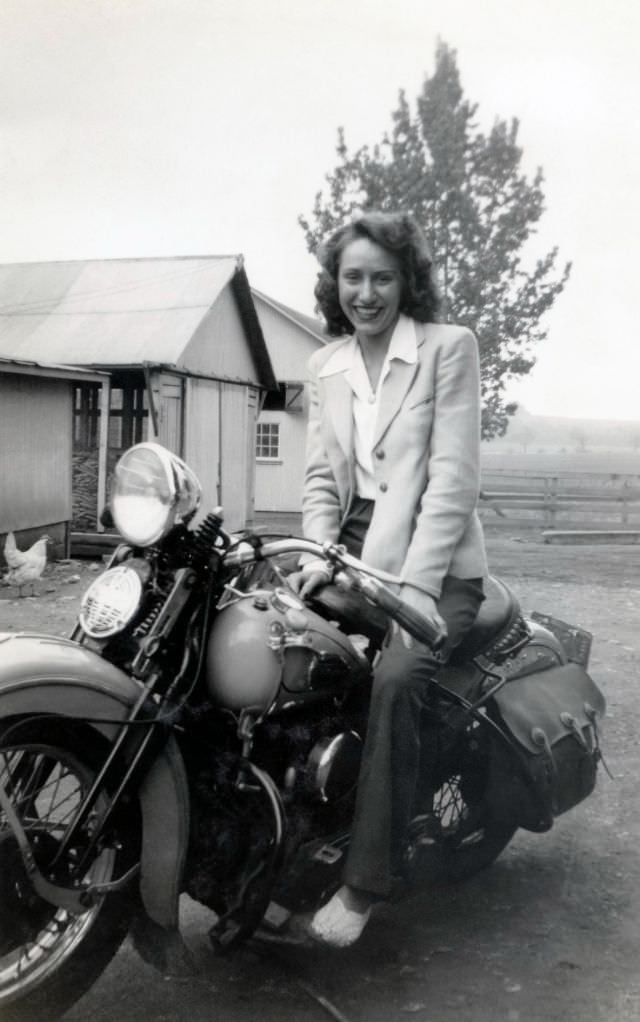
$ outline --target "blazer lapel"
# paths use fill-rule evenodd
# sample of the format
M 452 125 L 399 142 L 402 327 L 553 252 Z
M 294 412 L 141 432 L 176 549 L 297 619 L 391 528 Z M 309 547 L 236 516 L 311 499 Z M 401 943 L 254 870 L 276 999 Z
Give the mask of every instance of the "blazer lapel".
M 374 447 L 382 438 L 401 408 L 420 366 L 420 349 L 425 339 L 424 331 L 420 330 L 417 337 L 418 359 L 413 363 L 408 363 L 399 359 L 394 359 L 390 364 L 390 370 L 382 385 L 380 404 L 374 436 Z

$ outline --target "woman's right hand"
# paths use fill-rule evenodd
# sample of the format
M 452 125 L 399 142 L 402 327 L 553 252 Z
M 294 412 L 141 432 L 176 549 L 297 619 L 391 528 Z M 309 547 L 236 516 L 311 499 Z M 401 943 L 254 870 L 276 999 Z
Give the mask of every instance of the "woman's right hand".
M 401 588 L 400 596 L 403 601 L 427 620 L 435 632 L 443 632 L 446 636 L 447 628 L 446 623 L 439 612 L 437 602 L 433 596 L 410 585 L 405 584 Z M 415 645 L 415 639 L 395 622 L 393 622 L 392 629 L 393 634 L 400 633 L 405 648 L 410 649 Z
M 303 599 L 313 594 L 316 590 L 329 583 L 332 578 L 332 572 L 326 561 L 316 560 L 306 563 L 301 570 L 291 573 L 287 578 L 288 583 L 295 592 Z

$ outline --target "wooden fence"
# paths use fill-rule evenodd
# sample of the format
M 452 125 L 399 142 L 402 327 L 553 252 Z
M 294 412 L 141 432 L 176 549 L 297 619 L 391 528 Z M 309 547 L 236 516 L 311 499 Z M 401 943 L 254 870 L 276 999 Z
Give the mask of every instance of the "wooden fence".
M 491 470 L 482 474 L 482 497 L 480 508 L 484 522 L 515 523 L 541 525 L 548 529 L 559 528 L 587 528 L 604 527 L 622 529 L 640 527 L 640 475 L 575 472 L 536 473 L 526 470 Z
M 543 528 L 547 530 L 603 530 L 623 532 L 640 529 L 640 476 L 616 473 L 563 472 L 545 473 L 511 469 L 503 471 L 493 469 L 482 472 L 482 498 L 479 506 L 484 525 L 508 528 Z M 258 531 L 298 535 L 302 532 L 301 513 L 257 512 L 254 523 Z M 94 534 L 73 532 L 71 536 L 72 556 L 101 556 L 116 541 L 114 536 L 105 535 L 96 542 Z

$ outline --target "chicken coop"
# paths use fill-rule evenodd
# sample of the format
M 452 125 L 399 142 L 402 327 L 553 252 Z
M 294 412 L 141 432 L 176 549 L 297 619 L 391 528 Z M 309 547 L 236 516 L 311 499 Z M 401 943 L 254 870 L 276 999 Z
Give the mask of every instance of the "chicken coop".
M 235 529 L 253 521 L 255 424 L 263 393 L 277 386 L 241 256 L 124 259 L 0 265 L 0 357 L 56 361 L 110 375 L 107 427 L 98 379 L 78 378 L 73 387 L 72 478 L 74 531 L 100 531 L 99 511 L 108 496 L 108 479 L 118 456 L 134 442 L 156 440 L 186 460 L 203 486 L 203 509 L 222 504 L 228 526 Z
M 8 532 L 14 532 L 23 546 L 27 546 L 45 532 L 52 538 L 54 556 L 68 556 L 71 523 L 73 515 L 73 463 L 74 395 L 78 387 L 91 387 L 98 407 L 108 407 L 109 375 L 57 365 L 37 364 L 0 358 L 0 536 L 3 540 Z M 106 436 L 96 436 L 96 448 L 103 453 L 97 459 L 96 471 L 103 488 L 106 475 Z

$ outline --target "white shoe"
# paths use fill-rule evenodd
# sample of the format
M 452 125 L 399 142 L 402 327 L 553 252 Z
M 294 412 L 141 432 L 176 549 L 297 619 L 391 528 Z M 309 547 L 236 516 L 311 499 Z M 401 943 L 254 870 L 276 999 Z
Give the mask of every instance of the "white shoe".
M 371 912 L 370 907 L 361 912 L 346 907 L 338 891 L 328 903 L 316 912 L 310 924 L 309 931 L 313 938 L 327 945 L 340 948 L 350 946 L 359 939 L 369 919 Z

